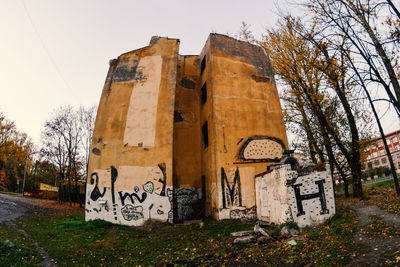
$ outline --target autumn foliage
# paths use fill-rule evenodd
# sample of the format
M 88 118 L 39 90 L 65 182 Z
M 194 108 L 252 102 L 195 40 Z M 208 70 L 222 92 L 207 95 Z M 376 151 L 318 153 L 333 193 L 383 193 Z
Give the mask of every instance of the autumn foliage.
M 25 133 L 20 132 L 17 130 L 14 122 L 6 119 L 4 115 L 0 112 L 0 190 L 5 191 L 3 190 L 16 191 L 17 189 L 17 180 L 22 181 L 26 159 L 28 154 L 32 147 L 32 144 Z M 28 169 L 30 169 L 32 159 L 28 156 Z

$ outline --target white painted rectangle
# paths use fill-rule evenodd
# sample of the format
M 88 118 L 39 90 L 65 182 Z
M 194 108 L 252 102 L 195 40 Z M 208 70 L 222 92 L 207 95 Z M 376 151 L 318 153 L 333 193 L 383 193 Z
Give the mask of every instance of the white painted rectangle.
M 155 56 L 148 56 L 140 59 L 138 66 L 137 71 L 141 71 L 146 80 L 140 81 L 134 85 L 130 100 L 127 116 L 124 137 L 124 144 L 128 144 L 130 146 L 139 146 L 139 144 L 146 146 L 154 146 L 155 144 L 157 110 L 159 90 L 161 78 L 162 62 L 162 57 L 159 55 Z

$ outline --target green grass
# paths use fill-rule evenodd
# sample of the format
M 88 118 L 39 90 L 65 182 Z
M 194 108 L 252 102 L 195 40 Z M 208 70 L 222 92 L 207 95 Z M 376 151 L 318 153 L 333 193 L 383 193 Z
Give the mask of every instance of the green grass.
M 26 237 L 12 229 L 0 226 L 0 266 L 38 266 L 42 259 L 38 253 L 36 249 Z M 3 244 L 7 240 L 11 242 L 16 246 L 10 247 Z
M 234 238 L 229 234 L 236 231 L 250 230 L 254 227 L 254 223 L 247 223 L 236 220 L 219 221 L 211 220 L 206 220 L 203 229 L 196 225 L 172 225 L 160 223 L 151 223 L 143 227 L 130 227 L 111 224 L 100 220 L 85 222 L 83 212 L 66 215 L 54 215 L 44 214 L 20 220 L 19 225 L 44 247 L 59 266 L 84 265 L 109 266 L 122 266 L 160 264 L 172 263 L 180 265 L 190 263 L 197 265 L 223 264 L 234 263 L 255 263 L 274 266 L 283 263 L 299 263 L 323 265 L 342 265 L 348 263 L 351 250 L 353 229 L 356 223 L 354 214 L 349 210 L 340 207 L 337 214 L 331 219 L 319 227 L 309 227 L 301 234 L 307 241 L 298 241 L 298 246 L 292 246 L 285 244 L 289 239 L 278 235 L 280 226 L 273 225 L 267 229 L 275 238 L 264 246 L 256 243 L 242 244 L 233 244 Z
M 159 223 L 154 223 L 144 228 L 139 228 L 115 225 L 99 220 L 87 222 L 84 221 L 83 213 L 66 216 L 58 216 L 54 217 L 40 216 L 34 219 L 24 219 L 19 224 L 38 241 L 61 266 L 73 264 L 84 265 L 117 265 L 148 264 L 158 262 L 167 262 L 177 259 L 194 257 L 199 255 L 196 250 L 206 253 L 221 253 L 225 248 L 218 249 L 220 243 L 227 241 L 231 232 L 251 229 L 253 225 L 242 223 L 238 221 L 223 222 L 207 221 L 205 227 L 200 229 L 198 225 L 184 226 L 175 226 Z M 214 241 L 208 241 L 211 237 Z
M 379 187 L 388 186 L 394 186 L 394 180 L 392 179 L 388 180 L 375 183 L 363 185 L 363 189 L 365 190 L 369 190 L 374 189 Z

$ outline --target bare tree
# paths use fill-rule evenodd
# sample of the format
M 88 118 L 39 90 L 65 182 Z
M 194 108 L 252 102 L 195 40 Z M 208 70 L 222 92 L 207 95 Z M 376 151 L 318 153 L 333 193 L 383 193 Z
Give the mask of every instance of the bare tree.
M 41 155 L 54 164 L 58 167 L 58 186 L 61 186 L 60 180 L 64 179 L 67 162 L 67 152 L 64 145 L 64 142 L 61 136 L 54 132 L 52 128 L 46 126 L 42 132 L 41 137 L 42 147 L 40 151 Z M 56 187 L 57 183 L 57 179 L 55 176 L 54 184 Z
M 45 123 L 45 131 L 49 133 L 48 136 L 53 137 L 49 139 L 57 142 L 53 145 L 60 149 L 62 148 L 66 153 L 67 168 L 66 175 L 68 181 L 69 201 L 71 206 L 72 202 L 72 198 L 71 175 L 75 176 L 74 177 L 75 184 L 74 188 L 76 201 L 79 197 L 78 186 L 78 164 L 79 148 L 82 138 L 82 129 L 78 115 L 70 105 L 66 107 L 62 107 L 55 111 L 53 118 Z
M 252 26 L 246 23 L 247 22 L 242 21 L 241 24 L 241 26 L 237 34 L 234 35 L 235 38 L 242 41 L 248 42 L 253 44 L 257 44 L 257 41 L 253 34 L 253 33 L 250 28 Z
M 97 110 L 97 106 L 94 105 L 87 108 L 82 106 L 80 107 L 78 112 L 79 116 L 79 120 L 81 124 L 82 132 L 82 144 L 83 144 L 82 148 L 84 156 L 84 161 L 85 171 L 84 176 L 87 176 L 88 169 L 88 165 L 90 153 L 90 149 L 92 140 L 93 133 Z
M 400 84 L 396 70 L 399 52 L 400 52 L 400 43 L 389 27 L 390 25 L 384 22 L 392 19 L 393 12 L 398 15 L 398 10 L 392 1 L 376 0 L 309 0 L 308 5 L 314 13 L 314 18 L 322 27 L 322 31 L 326 32 L 326 36 L 331 40 L 338 36 L 346 38 L 349 42 L 348 48 L 351 56 L 357 61 L 357 67 L 364 79 L 383 89 L 387 96 L 386 100 L 393 104 L 400 117 Z
M 386 101 L 393 105 L 400 117 L 400 84 L 398 79 L 399 71 L 398 61 L 400 49 L 399 27 L 400 23 L 398 10 L 392 1 L 374 0 L 339 0 L 335 1 L 309 0 L 309 6 L 314 13 L 314 19 L 320 24 L 319 39 L 320 43 L 323 41 L 341 53 L 345 59 L 345 64 L 353 75 L 354 88 L 362 92 L 368 101 L 382 138 L 392 171 L 397 194 L 400 195 L 400 189 L 394 164 L 374 102 L 379 101 Z M 376 88 L 386 93 L 387 98 L 372 99 L 370 90 Z

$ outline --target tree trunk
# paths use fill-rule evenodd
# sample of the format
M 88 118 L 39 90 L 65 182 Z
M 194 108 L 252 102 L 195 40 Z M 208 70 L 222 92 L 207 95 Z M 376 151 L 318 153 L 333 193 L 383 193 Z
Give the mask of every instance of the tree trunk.
M 352 67 L 356 74 L 367 97 L 374 115 L 376 121 L 378 126 L 379 131 L 381 135 L 388 157 L 395 186 L 397 195 L 400 196 L 400 189 L 396 171 L 392 156 L 389 148 L 387 144 L 384 132 L 378 115 L 374 105 L 371 97 L 364 82 L 364 81 L 361 76 L 348 54 L 347 56 Z
M 68 184 L 68 198 L 70 206 L 72 206 L 72 202 L 71 189 L 71 176 L 70 178 L 71 170 L 71 155 L 69 155 L 69 160 L 67 172 Z

